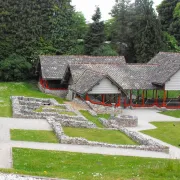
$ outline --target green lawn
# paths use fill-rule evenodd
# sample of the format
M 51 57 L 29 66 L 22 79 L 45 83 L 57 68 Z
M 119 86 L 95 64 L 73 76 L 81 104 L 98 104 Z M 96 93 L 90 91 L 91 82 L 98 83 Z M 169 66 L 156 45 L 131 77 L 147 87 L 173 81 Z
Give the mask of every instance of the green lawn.
M 180 180 L 180 161 L 176 160 L 155 159 L 151 158 L 128 157 L 120 156 L 112 156 L 104 155 L 88 154 L 64 152 L 51 151 L 39 150 L 25 149 L 13 148 L 13 169 L 7 170 L 1 169 L 2 172 L 11 172 L 24 174 L 28 174 L 36 176 L 42 176 L 62 178 L 82 180 L 97 180 L 101 179 L 106 180 Z
M 156 138 L 173 145 L 179 147 L 180 147 L 180 122 L 153 122 L 152 124 L 156 126 L 157 128 L 157 129 L 141 131 L 143 133 L 151 136 Z
M 108 120 L 109 119 L 111 115 L 109 114 L 98 114 L 99 119 L 100 118 L 103 118 Z
M 163 112 L 159 112 L 162 114 L 170 116 L 177 118 L 180 118 L 180 110 L 170 110 Z
M 59 114 L 62 114 L 72 116 L 77 116 L 77 114 L 73 112 L 69 111 L 58 111 Z
M 84 110 L 80 110 L 81 114 L 90 121 L 97 125 L 97 127 L 101 127 L 100 128 L 104 127 L 100 121 L 99 122 L 98 118 L 101 118 L 99 117 L 107 119 L 111 116 L 108 114 L 100 114 L 97 116 L 92 116 L 89 112 Z
M 39 91 L 36 85 L 37 85 L 37 82 L 31 83 L 21 82 L 17 83 L 11 82 L 5 83 L 7 82 L 0 82 L 0 117 L 11 117 L 12 115 L 12 110 L 11 105 L 10 96 L 24 96 L 40 98 L 55 98 L 59 103 L 63 103 L 63 99 L 60 98 L 55 96 L 45 94 Z
M 37 112 L 42 112 L 44 108 L 51 109 L 52 108 L 55 110 L 53 111 L 60 110 L 65 110 L 66 108 L 62 106 L 42 106 L 40 107 L 34 111 Z
M 86 140 L 102 142 L 113 144 L 132 144 L 130 145 L 138 144 L 132 140 L 127 136 L 119 131 L 111 130 L 98 129 L 94 129 L 78 128 L 64 127 L 63 129 L 66 135 L 70 136 L 71 137 L 80 137 L 88 139 Z
M 37 130 L 24 130 L 16 129 L 12 129 L 10 130 L 11 140 L 24 141 L 42 142 L 53 143 L 58 143 L 58 140 L 53 131 Z

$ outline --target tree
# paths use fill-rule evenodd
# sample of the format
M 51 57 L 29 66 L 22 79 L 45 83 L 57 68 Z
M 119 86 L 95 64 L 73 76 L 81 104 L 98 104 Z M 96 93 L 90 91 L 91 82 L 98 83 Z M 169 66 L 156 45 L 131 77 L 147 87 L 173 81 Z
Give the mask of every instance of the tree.
M 118 56 L 118 53 L 111 47 L 112 46 L 108 44 L 104 44 L 102 45 L 94 51 L 93 51 L 92 55 L 95 56 Z
M 0 64 L 0 80 L 3 81 L 21 81 L 29 78 L 31 74 L 30 71 L 31 67 L 32 67 L 30 63 L 26 61 L 27 60 L 23 57 L 15 54 L 10 55 L 5 61 L 1 61 Z
M 74 26 L 74 21 L 73 17 L 74 9 L 70 4 L 70 0 L 62 0 L 64 1 L 56 0 L 20 0 L 15 0 L 11 1 L 7 0 L 0 0 L 0 17 L 0 34 L 1 32 L 0 41 L 0 60 L 7 58 L 11 54 L 15 53 L 25 57 L 28 61 L 32 63 L 36 60 L 39 53 L 51 53 L 55 54 L 58 52 L 65 53 L 73 46 L 76 41 L 76 33 L 70 27 Z
M 178 0 L 163 0 L 159 6 L 158 5 L 157 9 L 160 19 L 162 26 L 162 30 L 164 31 L 168 31 L 168 29 L 173 21 L 173 13 L 177 3 L 180 1 Z
M 136 54 L 136 58 L 137 62 L 141 63 L 142 62 L 148 62 L 153 56 L 159 52 L 162 46 L 162 33 L 160 23 L 154 11 L 153 6 L 153 1 L 151 0 L 136 0 L 135 3 L 135 18 L 133 23 L 134 35 L 134 46 Z
M 153 2 L 150 0 L 136 0 L 134 4 L 130 4 L 129 0 L 116 0 L 116 3 L 112 11 L 112 14 L 115 19 L 114 25 L 114 29 L 112 37 L 113 43 L 116 47 L 119 53 L 120 54 L 126 57 L 127 62 L 146 62 L 150 60 L 160 49 L 162 44 L 162 33 L 160 23 L 154 11 L 153 6 Z
M 86 24 L 86 20 L 82 12 L 75 12 L 73 16 L 75 23 L 74 22 L 75 28 L 76 33 L 77 31 L 77 38 L 80 39 L 84 39 L 88 29 L 88 25 Z
M 163 35 L 163 46 L 162 50 L 166 52 L 170 51 L 171 52 L 180 52 L 180 46 L 179 48 L 178 43 L 174 36 L 171 35 L 166 32 L 164 32 Z
M 180 1 L 176 6 L 173 13 L 173 21 L 170 25 L 169 30 L 170 34 L 174 36 L 175 37 L 177 41 L 179 46 L 180 46 Z
M 119 54 L 122 55 L 127 56 L 133 48 L 132 45 L 132 37 L 133 33 L 130 27 L 132 12 L 133 8 L 132 10 L 130 3 L 130 0 L 116 0 L 116 3 L 113 8 L 111 12 L 112 17 L 113 15 L 114 21 L 112 25 L 112 33 L 111 38 L 112 36 L 112 42 L 116 48 Z M 128 57 L 128 62 L 132 61 L 131 60 L 130 61 Z
M 104 32 L 105 30 L 106 41 L 112 41 L 112 35 L 114 26 L 115 18 L 111 18 L 111 19 L 105 21 L 104 26 L 105 24 Z
M 105 22 L 101 21 L 100 22 L 101 16 L 100 8 L 98 7 L 97 6 L 95 13 L 92 17 L 93 23 L 90 24 L 89 29 L 85 37 L 85 54 L 90 55 L 98 48 L 102 45 L 105 39 L 104 28 L 104 23 Z

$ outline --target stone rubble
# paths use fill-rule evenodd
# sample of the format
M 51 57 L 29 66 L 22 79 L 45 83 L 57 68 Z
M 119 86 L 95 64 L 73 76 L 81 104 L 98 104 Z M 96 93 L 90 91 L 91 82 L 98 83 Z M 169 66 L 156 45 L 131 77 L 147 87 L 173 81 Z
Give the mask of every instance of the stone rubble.
M 73 110 L 70 106 L 65 104 L 61 105 L 55 100 L 53 99 L 30 98 L 29 98 L 21 97 L 11 97 L 13 109 L 13 117 L 23 118 L 42 119 L 40 118 L 46 119 L 51 126 L 55 133 L 60 143 L 69 144 L 87 145 L 94 146 L 108 147 L 121 148 L 129 149 L 144 150 L 149 151 L 168 152 L 168 147 L 160 145 L 160 144 L 152 140 L 148 139 L 144 137 L 138 132 L 130 131 L 122 126 L 122 122 L 131 127 L 137 126 L 137 117 L 124 116 L 120 116 L 111 120 L 107 120 L 99 117 L 99 120 L 107 129 L 112 130 L 117 130 L 122 132 L 135 141 L 141 145 L 122 145 L 103 143 L 102 142 L 88 141 L 87 139 L 76 137 L 70 137 L 64 134 L 62 126 L 84 128 L 97 128 L 95 124 L 89 121 L 83 116 L 79 114 L 76 116 L 71 116 L 60 114 L 56 112 L 47 111 L 39 112 L 35 112 L 35 108 L 36 109 L 42 106 L 46 106 L 46 110 L 50 108 L 48 106 L 62 106 L 68 110 L 77 113 L 77 112 Z M 94 111 L 88 110 L 94 115 L 96 115 Z M 126 119 L 129 122 L 125 122 Z

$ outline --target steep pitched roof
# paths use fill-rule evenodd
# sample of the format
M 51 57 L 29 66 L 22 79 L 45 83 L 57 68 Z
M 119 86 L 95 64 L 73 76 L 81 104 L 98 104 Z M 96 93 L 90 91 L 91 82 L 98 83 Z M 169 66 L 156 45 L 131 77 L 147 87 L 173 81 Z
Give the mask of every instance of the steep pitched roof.
M 99 64 L 93 65 L 95 64 L 91 64 L 87 65 L 82 65 L 85 67 L 83 68 L 91 69 L 97 72 L 101 73 L 106 74 L 112 79 L 121 87 L 125 90 L 132 89 L 155 89 L 156 87 L 152 85 L 151 80 L 151 78 L 155 71 L 157 66 L 155 65 L 138 64 L 134 65 L 128 65 L 130 64 L 124 65 L 112 65 L 108 64 L 104 65 L 103 64 Z
M 122 56 L 104 56 L 100 57 L 90 56 L 38 56 L 40 57 L 40 61 L 42 74 L 43 79 L 61 79 L 63 78 L 67 68 L 68 64 L 70 65 L 73 64 L 102 64 L 100 63 L 107 64 L 125 64 L 125 58 Z
M 180 53 L 163 52 L 159 52 L 154 58 L 147 63 L 150 64 L 156 64 L 158 65 L 152 77 L 152 83 L 156 84 L 160 84 L 162 85 L 170 79 L 180 68 Z
M 89 69 L 85 70 L 83 74 L 80 77 L 76 83 L 76 84 L 73 85 L 69 88 L 80 94 L 85 94 L 87 92 L 93 87 L 100 81 L 104 78 L 105 75 L 94 71 Z
M 66 63 L 62 64 L 57 61 L 52 60 L 48 59 L 44 60 L 40 59 L 41 66 L 42 78 L 48 80 L 50 80 L 63 79 L 63 78 L 68 67 L 68 64 Z

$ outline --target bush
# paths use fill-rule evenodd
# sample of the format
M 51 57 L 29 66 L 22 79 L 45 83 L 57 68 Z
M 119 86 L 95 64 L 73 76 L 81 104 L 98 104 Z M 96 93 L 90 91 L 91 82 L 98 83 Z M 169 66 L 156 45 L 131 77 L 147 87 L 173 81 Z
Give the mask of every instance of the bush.
M 25 80 L 29 78 L 31 73 L 30 72 L 30 71 L 32 67 L 30 63 L 23 57 L 15 54 L 12 54 L 6 59 L 0 62 L 0 79 L 3 81 L 21 81 Z
M 91 55 L 96 56 L 118 56 L 118 53 L 113 49 L 112 48 L 109 44 L 105 44 L 101 46 L 93 52 L 92 53 Z

